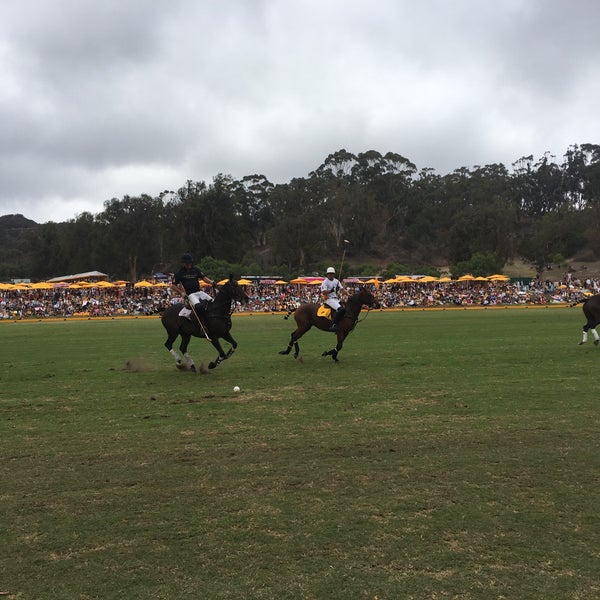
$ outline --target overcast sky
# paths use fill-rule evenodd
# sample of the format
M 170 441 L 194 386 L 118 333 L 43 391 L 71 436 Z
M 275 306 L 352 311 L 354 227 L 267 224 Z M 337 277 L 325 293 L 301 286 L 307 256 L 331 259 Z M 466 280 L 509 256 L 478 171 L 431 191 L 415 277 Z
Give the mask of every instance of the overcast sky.
M 421 168 L 433 168 L 442 175 L 464 166 L 504 163 L 508 167 L 522 156 L 555 154 L 559 163 L 570 144 L 600 143 L 600 6 L 598 0 L 252 0 L 0 0 L 0 215 L 18 213 L 39 222 L 70 220 L 85 211 L 101 213 L 105 200 L 178 189 L 189 179 L 209 182 L 220 172 L 238 179 L 258 172 L 276 184 L 305 176 L 321 164 L 328 155 L 342 148 L 356 154 L 370 150 L 399 153 Z

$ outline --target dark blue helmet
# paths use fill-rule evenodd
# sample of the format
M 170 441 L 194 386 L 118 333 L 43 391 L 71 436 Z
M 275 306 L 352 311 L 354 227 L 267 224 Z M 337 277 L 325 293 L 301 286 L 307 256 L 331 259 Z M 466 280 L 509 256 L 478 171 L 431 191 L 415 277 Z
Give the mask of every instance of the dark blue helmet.
M 193 262 L 193 258 L 191 254 L 187 253 L 183 255 L 182 254 L 181 261 L 182 263 L 187 264 L 192 264 Z

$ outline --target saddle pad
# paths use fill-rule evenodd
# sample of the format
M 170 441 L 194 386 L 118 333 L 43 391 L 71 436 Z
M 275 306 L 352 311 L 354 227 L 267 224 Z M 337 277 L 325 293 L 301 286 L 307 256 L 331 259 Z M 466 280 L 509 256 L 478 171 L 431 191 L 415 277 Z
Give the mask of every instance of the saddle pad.
M 331 319 L 331 315 L 332 309 L 326 305 L 322 305 L 318 307 L 317 316 L 326 318 Z
M 189 308 L 183 307 L 178 314 L 178 315 L 189 319 L 192 311 Z

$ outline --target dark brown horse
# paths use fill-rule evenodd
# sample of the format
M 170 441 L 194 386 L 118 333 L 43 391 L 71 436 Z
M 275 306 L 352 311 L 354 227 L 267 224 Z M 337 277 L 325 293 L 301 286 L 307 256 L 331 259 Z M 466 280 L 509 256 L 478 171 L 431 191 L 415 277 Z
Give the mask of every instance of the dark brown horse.
M 322 356 L 331 356 L 334 361 L 338 362 L 337 355 L 342 348 L 344 341 L 356 325 L 363 305 L 370 307 L 378 307 L 379 304 L 372 293 L 364 288 L 347 299 L 345 313 L 339 321 L 337 329 L 335 333 L 337 337 L 337 345 L 333 349 L 323 352 Z M 296 330 L 292 333 L 288 346 L 285 350 L 281 350 L 279 354 L 288 355 L 294 346 L 294 358 L 298 357 L 300 351 L 298 341 L 309 329 L 314 326 L 323 331 L 330 331 L 331 323 L 330 318 L 317 316 L 317 311 L 321 305 L 314 303 L 304 303 L 296 309 L 290 310 L 284 318 L 288 318 L 292 312 L 297 325 Z
M 231 335 L 231 315 L 236 301 L 247 303 L 249 299 L 242 287 L 231 278 L 220 289 L 213 302 L 209 303 L 205 316 L 205 328 L 212 344 L 218 353 L 217 359 L 209 364 L 209 368 L 213 369 L 221 362 L 231 356 L 237 347 L 237 343 Z M 189 319 L 178 315 L 184 306 L 183 302 L 169 306 L 162 314 L 161 321 L 167 332 L 168 338 L 164 344 L 176 361 L 178 368 L 195 371 L 195 365 L 193 359 L 187 351 L 191 336 L 206 338 L 193 313 Z M 182 336 L 179 348 L 183 355 L 183 359 L 172 347 L 178 336 Z M 223 339 L 231 345 L 230 349 L 225 353 L 218 339 Z

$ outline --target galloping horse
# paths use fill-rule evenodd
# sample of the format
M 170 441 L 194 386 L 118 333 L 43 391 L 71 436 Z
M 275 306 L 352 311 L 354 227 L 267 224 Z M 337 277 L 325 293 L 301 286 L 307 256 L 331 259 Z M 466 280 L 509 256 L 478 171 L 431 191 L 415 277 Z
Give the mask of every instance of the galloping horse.
M 234 301 L 247 303 L 249 299 L 242 287 L 230 277 L 229 281 L 221 287 L 214 300 L 206 309 L 205 320 L 205 328 L 212 344 L 218 353 L 217 359 L 209 364 L 209 368 L 213 369 L 221 362 L 231 356 L 237 347 L 237 343 L 231 335 L 230 330 L 232 325 L 231 316 Z M 178 368 L 195 371 L 194 361 L 187 351 L 191 336 L 200 337 L 206 337 L 193 314 L 190 319 L 178 315 L 184 306 L 183 302 L 169 306 L 161 315 L 161 321 L 167 332 L 168 338 L 164 344 L 176 361 Z M 186 362 L 182 363 L 182 357 L 173 349 L 173 345 L 178 336 L 182 336 L 179 348 Z M 230 349 L 225 353 L 218 339 L 223 339 L 231 345 Z
M 343 342 L 356 325 L 363 305 L 370 307 L 378 307 L 379 304 L 372 293 L 362 288 L 359 292 L 349 297 L 346 303 L 345 312 L 340 320 L 336 331 L 337 337 L 337 344 L 334 349 L 323 352 L 322 356 L 331 356 L 334 361 L 338 362 L 337 356 L 343 346 Z M 291 335 L 288 347 L 279 354 L 287 355 L 294 346 L 294 358 L 299 357 L 299 347 L 298 340 L 313 326 L 323 331 L 330 331 L 331 320 L 326 317 L 316 316 L 321 304 L 309 303 L 304 303 L 296 309 L 289 310 L 286 319 L 293 313 L 297 328 Z

